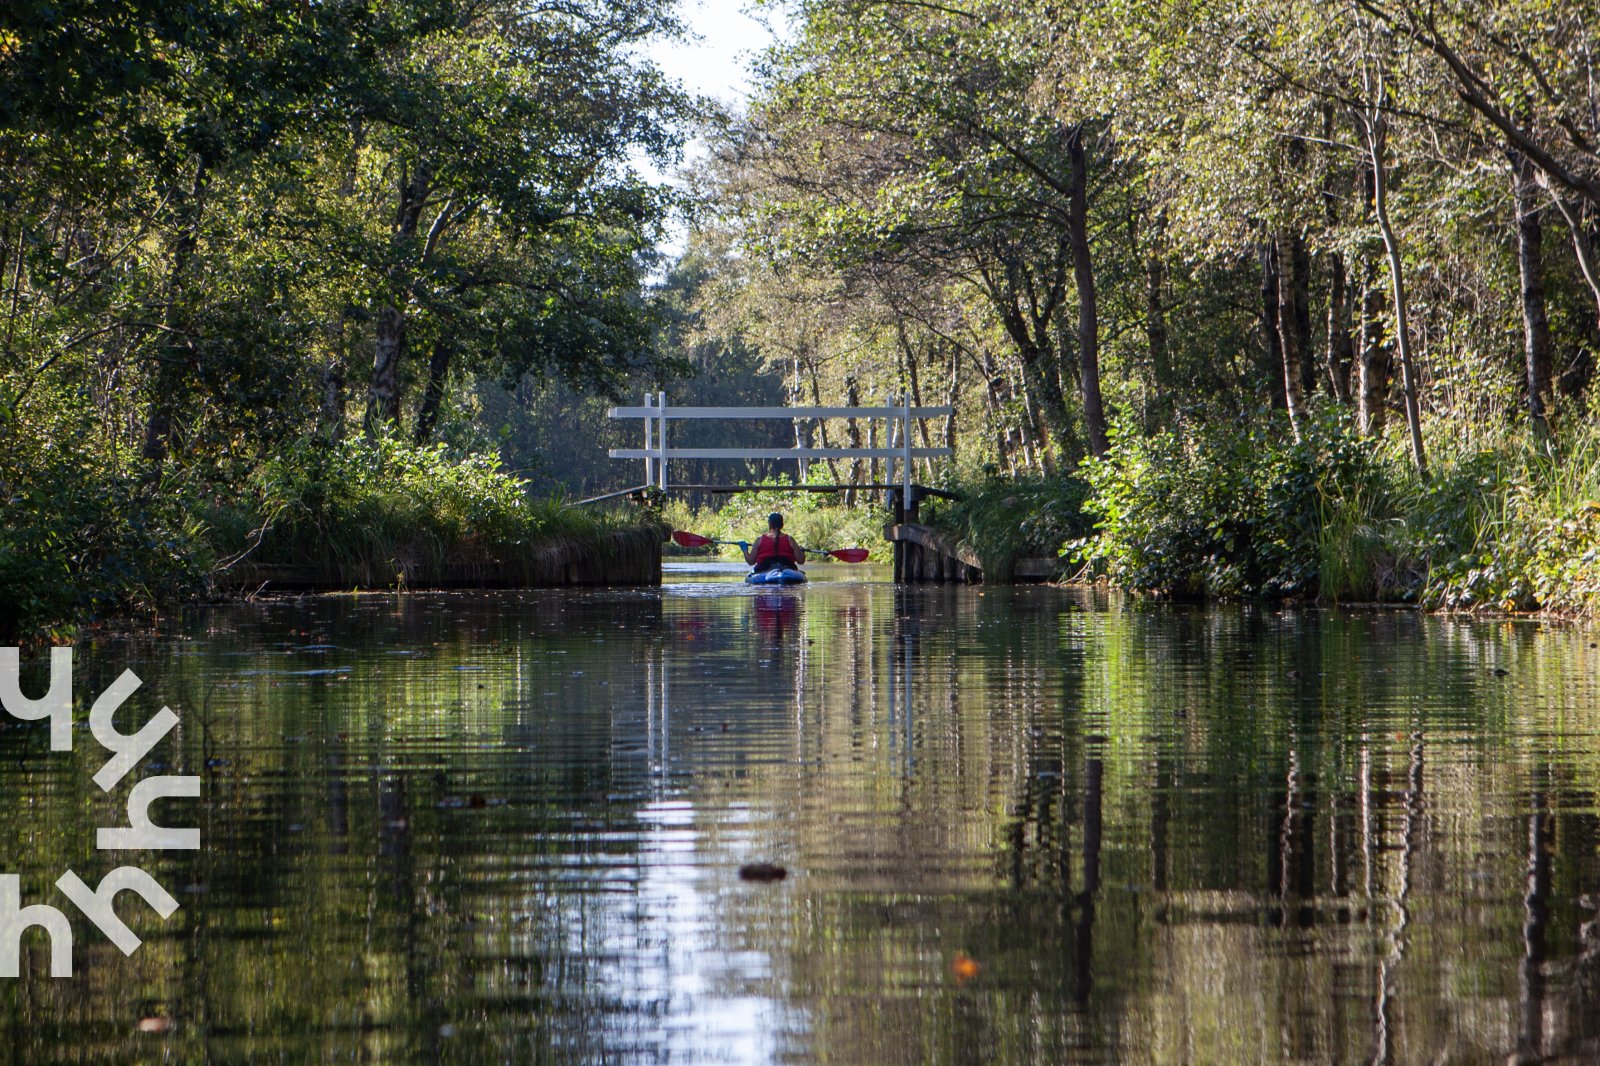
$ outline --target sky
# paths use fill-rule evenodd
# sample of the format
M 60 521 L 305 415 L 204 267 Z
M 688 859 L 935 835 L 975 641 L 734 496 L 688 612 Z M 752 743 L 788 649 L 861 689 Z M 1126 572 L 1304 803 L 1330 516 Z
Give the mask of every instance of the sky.
M 748 0 L 680 0 L 680 13 L 691 34 L 690 39 L 679 42 L 656 42 L 644 50 L 668 76 L 679 80 L 692 92 L 711 96 L 727 104 L 739 105 L 747 98 L 750 86 L 748 68 L 753 57 L 775 39 L 766 23 L 782 26 L 781 15 L 770 7 L 753 15 L 754 5 Z
M 756 56 L 776 39 L 770 26 L 783 27 L 782 14 L 770 7 L 756 12 L 754 0 L 680 0 L 679 12 L 690 33 L 683 41 L 655 41 L 643 51 L 669 77 L 680 81 L 689 92 L 713 98 L 735 110 L 741 110 L 751 91 L 750 67 Z M 687 237 L 681 225 L 674 225 L 661 250 L 674 257 L 682 252 Z M 636 158 L 635 165 L 650 180 L 672 179 L 645 160 Z M 696 141 L 686 149 L 686 164 L 704 152 L 706 146 Z

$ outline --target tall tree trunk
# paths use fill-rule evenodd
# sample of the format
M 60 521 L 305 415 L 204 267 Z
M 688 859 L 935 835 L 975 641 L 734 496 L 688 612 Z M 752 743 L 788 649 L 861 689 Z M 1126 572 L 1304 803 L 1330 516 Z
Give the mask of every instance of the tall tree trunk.
M 849 483 L 852 487 L 845 491 L 845 506 L 854 506 L 858 494 L 854 486 L 862 482 L 862 460 L 858 457 L 850 459 Z M 845 405 L 851 407 L 859 406 L 860 400 L 858 380 L 852 374 L 845 377 Z M 846 430 L 849 447 L 853 449 L 861 449 L 863 445 L 859 422 L 853 417 L 846 420 Z
M 366 427 L 369 436 L 375 435 L 385 426 L 397 424 L 401 417 L 399 373 L 406 341 L 407 323 L 404 313 L 391 303 L 379 308 L 375 317 L 374 358 L 370 382 Z
M 1015 454 L 1019 445 L 1014 431 L 1010 424 L 1001 392 L 1002 377 L 991 355 L 986 352 L 980 357 L 975 351 L 972 357 L 984 385 L 986 407 L 999 466 L 1012 476 L 1016 474 Z
M 1053 379 L 1043 365 L 1049 358 L 1048 352 L 1029 341 L 1021 358 L 1024 406 L 1027 414 L 1026 427 L 1037 449 L 1037 458 L 1042 472 L 1054 471 L 1057 457 L 1063 457 L 1071 454 L 1070 427 L 1059 382 Z
M 801 356 L 797 352 L 793 361 L 790 382 L 786 397 L 786 405 L 790 407 L 800 407 L 803 394 L 801 375 Z M 812 432 L 810 420 L 795 419 L 792 423 L 793 445 L 797 450 L 810 448 L 812 444 Z M 809 474 L 809 460 L 805 458 L 797 458 L 796 479 L 797 483 L 805 483 Z
M 1288 308 L 1290 321 L 1294 331 L 1302 397 L 1308 397 L 1314 392 L 1318 376 L 1312 342 L 1310 298 L 1311 263 L 1309 250 L 1301 232 L 1293 231 L 1289 233 L 1287 253 L 1280 256 L 1290 282 L 1288 300 L 1280 299 L 1280 306 Z
M 142 455 L 153 467 L 158 467 L 168 455 L 175 413 L 186 390 L 187 370 L 193 351 L 181 330 L 182 303 L 187 285 L 189 268 L 198 248 L 210 171 L 206 160 L 200 159 L 191 186 L 179 199 L 176 205 L 178 231 L 174 243 L 161 314 L 161 337 L 157 347 L 157 363 L 153 380 L 153 390 Z
M 903 358 L 906 376 L 909 386 L 912 406 L 919 407 L 923 405 L 919 371 L 917 365 L 916 352 L 905 329 L 904 319 L 896 319 L 897 335 Z M 932 447 L 929 428 L 925 419 L 915 419 L 922 441 L 921 447 L 926 448 Z M 934 471 L 934 462 L 931 457 L 920 460 L 926 477 L 931 481 Z M 913 460 L 913 468 L 917 461 Z
M 1023 396 L 1033 440 L 1041 445 L 1041 457 L 1046 465 L 1054 464 L 1053 452 L 1064 456 L 1070 454 L 1070 425 L 1059 375 L 1059 361 L 1052 357 L 1048 335 L 1042 338 L 1035 336 L 1021 305 L 1025 281 L 1015 264 L 1007 264 L 1007 279 L 1003 284 L 991 273 L 984 274 L 987 291 L 1008 337 L 1016 348 L 1023 381 Z
M 1357 400 L 1357 420 L 1360 433 L 1374 437 L 1382 436 L 1386 424 L 1393 354 L 1383 341 L 1381 319 L 1382 314 L 1381 295 L 1370 265 L 1363 263 L 1360 275 L 1360 293 L 1359 354 Z
M 1293 261 L 1296 236 L 1282 231 L 1275 240 L 1278 265 L 1278 328 L 1286 406 L 1292 431 L 1296 441 L 1302 440 L 1307 416 L 1302 354 L 1302 339 L 1294 311 L 1296 299 L 1294 276 L 1296 272 L 1285 260 Z
M 428 378 L 416 420 L 414 438 L 417 444 L 425 444 L 430 440 L 435 429 L 444 396 L 453 349 L 452 345 L 444 338 L 435 340 L 429 362 Z
M 408 325 L 403 306 L 415 280 L 398 264 L 390 273 L 390 300 L 379 307 L 375 319 L 374 355 L 366 418 L 366 429 L 369 436 L 375 435 L 383 426 L 399 424 L 400 416 L 400 368 L 405 352 L 405 342 Z M 391 244 L 397 253 L 396 263 L 413 260 L 410 247 L 415 240 L 422 211 L 431 191 L 432 168 L 426 161 L 419 161 L 414 169 L 402 170 L 398 184 L 398 199 L 391 235 Z
M 322 397 L 319 409 L 319 419 L 325 439 L 332 444 L 340 441 L 343 435 L 345 411 L 344 400 L 345 381 L 341 362 L 336 354 L 324 362 L 321 374 Z
M 1338 252 L 1329 254 L 1330 287 L 1327 327 L 1326 364 L 1330 393 L 1341 403 L 1348 406 L 1352 403 L 1351 382 L 1353 347 L 1350 324 L 1350 309 L 1348 273 L 1343 255 Z
M 1269 384 L 1269 403 L 1275 410 L 1288 407 L 1285 387 L 1284 366 L 1280 325 L 1281 312 L 1280 299 L 1280 266 L 1275 243 L 1269 240 L 1262 244 L 1259 256 L 1262 276 L 1261 291 L 1261 320 L 1266 359 L 1264 366 Z
M 1328 254 L 1330 285 L 1326 330 L 1325 365 L 1330 393 L 1336 401 L 1347 406 L 1352 403 L 1351 382 L 1353 351 L 1350 323 L 1350 280 L 1344 255 L 1337 250 Z M 1339 183 L 1348 173 L 1330 165 L 1324 172 L 1322 184 L 1325 222 L 1330 232 L 1336 231 L 1340 223 Z M 1336 136 L 1337 109 L 1331 102 L 1324 105 L 1322 111 L 1322 127 L 1324 140 L 1331 144 Z
M 952 342 L 949 346 L 950 354 L 945 401 L 944 405 L 950 408 L 950 414 L 944 418 L 942 447 L 954 449 L 956 440 L 957 411 L 960 381 L 959 374 L 959 361 L 960 347 Z
M 1031 472 L 1043 474 L 1049 472 L 1053 467 L 1052 452 L 1042 428 L 1040 412 L 1033 393 L 1024 381 L 1021 395 L 1024 417 L 1021 423 L 1021 435 L 1026 466 Z
M 1549 329 L 1546 306 L 1542 252 L 1542 225 L 1540 220 L 1534 169 L 1530 161 L 1514 148 L 1508 151 L 1511 163 L 1517 237 L 1520 290 L 1523 322 L 1528 412 L 1535 439 L 1543 441 L 1548 433 L 1546 409 L 1551 387 L 1552 370 Z
M 1081 123 L 1071 129 L 1067 143 L 1072 184 L 1068 215 L 1069 239 L 1078 304 L 1078 356 L 1085 427 L 1091 453 L 1098 458 L 1109 449 L 1108 428 L 1101 395 L 1098 341 L 1097 297 L 1088 234 L 1087 207 L 1087 165 L 1083 139 L 1084 129 Z
M 1389 213 L 1387 176 L 1385 162 L 1386 117 L 1381 111 L 1362 115 L 1362 129 L 1366 137 L 1373 178 L 1373 206 L 1385 247 L 1390 273 L 1395 339 L 1401 370 L 1401 385 L 1412 457 L 1419 474 L 1426 479 L 1428 468 L 1421 431 L 1417 373 L 1413 358 L 1409 334 L 1409 316 L 1402 255 Z

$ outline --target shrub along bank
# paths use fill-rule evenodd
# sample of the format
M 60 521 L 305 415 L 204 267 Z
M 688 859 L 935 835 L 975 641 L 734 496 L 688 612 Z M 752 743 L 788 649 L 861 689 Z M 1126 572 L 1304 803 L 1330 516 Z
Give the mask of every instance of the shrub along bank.
M 6 516 L 0 527 L 0 641 L 68 639 L 83 625 L 111 615 L 154 611 L 206 593 L 218 572 L 241 563 L 315 566 L 323 570 L 360 569 L 388 573 L 434 569 L 448 564 L 492 564 L 515 553 L 555 546 L 594 547 L 609 533 L 638 523 L 638 518 L 531 499 L 522 481 L 501 471 L 493 456 L 452 454 L 441 445 L 418 446 L 393 439 L 355 439 L 335 444 L 303 442 L 261 463 L 234 485 L 174 477 L 152 484 L 114 465 L 46 445 L 8 449 L 0 466 L 0 497 Z
M 1084 505 L 1098 525 L 1096 534 L 1063 547 L 1086 571 L 1124 587 L 1176 596 L 1313 596 L 1330 602 L 1401 602 L 1448 609 L 1490 608 L 1591 614 L 1600 606 L 1600 434 L 1582 423 L 1548 449 L 1505 437 L 1479 435 L 1475 445 L 1457 443 L 1461 438 L 1433 440 L 1433 476 L 1421 479 L 1395 443 L 1358 437 L 1343 418 L 1329 416 L 1308 425 L 1300 442 L 1273 436 L 1252 425 L 1205 427 L 1181 434 L 1121 435 L 1105 458 L 1085 467 L 1091 491 Z
M 958 500 L 932 499 L 922 504 L 921 519 L 975 551 L 986 574 L 1009 574 L 1016 559 L 1057 557 L 1063 543 L 1081 539 L 1093 533 L 1093 521 L 1085 508 L 1090 485 L 1080 477 L 1043 477 L 1009 478 L 986 474 L 954 481 L 948 486 L 958 494 Z
M 965 499 L 928 508 L 927 520 L 989 559 L 1059 552 L 1067 574 L 1169 598 L 1292 597 L 1335 602 L 1394 602 L 1434 608 L 1593 613 L 1600 609 L 1600 429 L 1575 423 L 1544 448 L 1506 434 L 1456 432 L 1430 441 L 1435 466 L 1429 479 L 1419 477 L 1399 441 L 1358 436 L 1348 420 L 1335 411 L 1307 424 L 1297 442 L 1262 420 L 1189 425 L 1177 432 L 1118 432 L 1106 457 L 1084 463 L 1073 476 L 1030 480 L 970 479 L 958 486 Z

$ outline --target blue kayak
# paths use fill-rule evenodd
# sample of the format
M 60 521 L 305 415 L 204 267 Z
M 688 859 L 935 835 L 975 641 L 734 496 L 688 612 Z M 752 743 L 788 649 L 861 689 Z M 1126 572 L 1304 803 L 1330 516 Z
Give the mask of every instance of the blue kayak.
M 802 571 L 795 569 L 782 568 L 769 570 L 761 573 L 750 573 L 745 578 L 746 583 L 754 585 L 793 585 L 803 583 L 807 580 L 806 576 Z

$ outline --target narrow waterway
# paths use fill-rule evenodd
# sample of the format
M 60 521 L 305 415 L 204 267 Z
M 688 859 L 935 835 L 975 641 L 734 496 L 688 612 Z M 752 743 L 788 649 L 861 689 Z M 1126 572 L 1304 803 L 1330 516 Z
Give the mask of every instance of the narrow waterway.
M 79 917 L 73 979 L 45 978 L 43 936 L 28 934 L 27 976 L 0 982 L 0 1062 L 1189 1063 L 1591 1061 L 1600 1055 L 1600 632 L 1578 626 L 1312 609 L 1159 607 L 1055 588 L 895 587 L 863 568 L 817 567 L 807 588 L 755 592 L 730 571 L 673 570 L 664 588 L 314 597 L 205 609 L 151 637 L 108 639 L 78 648 L 77 701 L 83 707 L 125 667 L 144 679 L 124 729 L 165 702 L 182 717 L 155 767 L 203 776 L 202 800 L 162 800 L 157 821 L 202 828 L 199 852 L 167 852 L 144 864 L 182 903 L 165 923 L 127 893 L 118 908 L 146 944 L 127 959 Z M 21 873 L 23 900 L 63 903 L 51 885 L 70 866 L 92 884 L 119 861 L 95 848 L 95 826 L 123 824 L 126 789 L 102 795 L 88 751 L 51 755 L 46 729 L 12 724 L 0 734 L 0 872 Z M 742 880 L 749 863 L 781 865 L 782 880 Z

